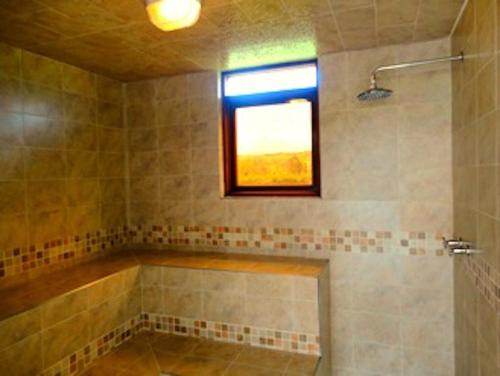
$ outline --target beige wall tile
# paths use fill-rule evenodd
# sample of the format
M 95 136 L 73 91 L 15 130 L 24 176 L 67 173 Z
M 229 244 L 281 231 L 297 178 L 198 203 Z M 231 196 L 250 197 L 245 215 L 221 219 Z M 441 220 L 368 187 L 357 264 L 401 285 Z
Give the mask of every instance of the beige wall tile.
M 89 324 L 89 314 L 85 312 L 74 316 L 51 327 L 42 331 L 43 363 L 44 367 L 48 367 L 62 359 L 66 356 L 83 347 L 90 341 L 89 333 L 89 327 L 97 326 L 97 323 L 91 326 Z M 104 316 L 99 316 L 103 318 Z
M 41 307 L 41 319 L 42 327 L 46 329 L 78 313 L 80 313 L 86 310 L 88 306 L 88 289 L 82 289 L 53 299 L 49 301 Z
M 39 333 L 30 336 L 13 346 L 5 350 L 0 352 L 0 372 L 3 374 L 13 374 L 21 376 L 27 376 L 37 374 L 42 371 L 42 343 L 41 336 Z
M 2 335 L 0 339 L 0 354 L 9 347 L 40 331 L 41 330 L 40 309 L 33 309 L 6 319 L 0 322 L 0 331 Z

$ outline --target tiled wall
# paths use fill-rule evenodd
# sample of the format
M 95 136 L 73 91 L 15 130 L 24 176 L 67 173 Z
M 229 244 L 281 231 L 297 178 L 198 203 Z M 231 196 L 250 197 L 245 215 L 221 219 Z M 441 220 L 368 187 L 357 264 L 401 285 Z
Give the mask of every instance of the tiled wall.
M 139 285 L 139 267 L 134 267 L 50 300 L 38 307 L 14 316 L 0 322 L 0 330 L 2 334 L 0 341 L 0 375 L 38 375 L 43 370 L 48 375 L 62 375 L 74 374 L 77 366 L 81 367 L 110 348 L 110 343 L 120 339 L 108 335 L 128 323 L 132 319 L 139 321 L 141 312 L 141 291 Z M 79 358 L 77 363 L 75 357 Z
M 499 189 L 500 135 L 499 121 L 500 99 L 498 92 L 499 85 L 500 49 L 500 2 L 493 0 L 469 0 L 452 38 L 452 48 L 454 52 L 464 51 L 466 58 L 464 63 L 454 65 L 452 77 L 453 92 L 453 158 L 455 234 L 473 243 L 482 253 L 469 258 L 455 257 L 455 346 L 457 375 L 492 375 L 500 373 L 500 211 Z
M 198 330 L 207 329 L 207 325 L 221 323 L 231 326 L 237 330 L 226 330 L 227 341 L 251 343 L 257 346 L 267 346 L 284 350 L 314 354 L 320 354 L 319 342 L 320 332 L 319 326 L 318 279 L 311 277 L 291 276 L 237 272 L 175 268 L 156 266 L 142 266 L 141 277 L 143 312 L 150 316 L 153 323 L 161 322 L 162 318 L 178 318 L 184 323 L 177 326 L 194 330 L 196 321 L 204 323 L 205 327 L 198 326 Z M 176 331 L 182 334 L 182 328 Z M 264 338 L 266 343 L 261 343 Z M 273 334 L 270 339 L 269 333 Z
M 258 252 L 331 258 L 331 316 L 334 374 L 361 374 L 453 375 L 452 261 L 440 251 L 439 237 L 452 232 L 451 120 L 451 78 L 449 64 L 442 64 L 396 73 L 381 74 L 380 85 L 394 90 L 394 95 L 385 101 L 359 104 L 354 96 L 367 87 L 370 71 L 380 64 L 445 55 L 449 54 L 449 39 L 431 42 L 327 55 L 320 58 L 321 82 L 320 94 L 322 189 L 322 199 L 221 198 L 219 154 L 219 104 L 216 73 L 202 73 L 130 84 L 126 87 L 130 177 L 130 223 L 135 241 L 162 244 L 168 247 L 213 248 L 233 252 Z
M 101 245 L 109 242 L 108 235 L 120 232 L 125 224 L 125 139 L 123 116 L 122 84 L 46 58 L 1 44 L 0 49 L 0 281 L 7 277 L 37 270 L 41 267 L 76 258 L 101 249 Z

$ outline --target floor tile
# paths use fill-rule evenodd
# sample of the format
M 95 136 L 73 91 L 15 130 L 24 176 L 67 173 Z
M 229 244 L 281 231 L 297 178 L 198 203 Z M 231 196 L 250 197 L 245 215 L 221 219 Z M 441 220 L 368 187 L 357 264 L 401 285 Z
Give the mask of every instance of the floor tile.
M 201 342 L 201 340 L 197 338 L 188 337 L 166 334 L 157 339 L 151 344 L 152 348 L 156 351 L 172 353 L 186 355 L 190 354 Z

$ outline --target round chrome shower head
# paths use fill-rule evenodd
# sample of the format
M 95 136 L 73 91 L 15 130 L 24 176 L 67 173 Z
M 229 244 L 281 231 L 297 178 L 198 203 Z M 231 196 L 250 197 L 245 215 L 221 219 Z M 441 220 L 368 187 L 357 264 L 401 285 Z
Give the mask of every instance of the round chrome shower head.
M 361 93 L 357 96 L 358 100 L 363 101 L 372 101 L 386 98 L 390 96 L 393 92 L 392 90 L 381 88 L 376 87 L 378 86 L 374 86 L 369 89 Z

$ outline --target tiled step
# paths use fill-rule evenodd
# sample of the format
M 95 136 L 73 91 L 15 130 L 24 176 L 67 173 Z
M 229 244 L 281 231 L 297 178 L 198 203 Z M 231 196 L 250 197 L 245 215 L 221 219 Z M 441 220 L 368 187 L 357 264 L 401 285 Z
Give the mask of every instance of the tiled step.
M 244 345 L 232 344 L 197 338 L 179 336 L 154 332 L 142 332 L 92 364 L 81 376 L 108 376 L 112 375 L 121 376 L 157 376 L 162 375 L 191 376 L 314 376 L 319 358 L 314 356 L 271 350 Z

